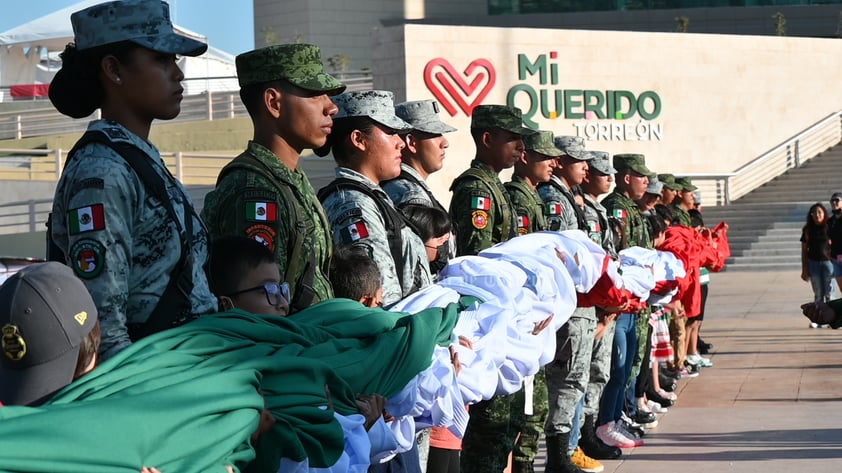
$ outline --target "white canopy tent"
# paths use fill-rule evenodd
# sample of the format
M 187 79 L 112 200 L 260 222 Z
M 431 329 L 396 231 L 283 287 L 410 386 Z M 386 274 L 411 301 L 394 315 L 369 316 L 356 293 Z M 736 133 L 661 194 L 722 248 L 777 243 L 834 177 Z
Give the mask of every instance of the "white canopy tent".
M 83 0 L 78 3 L 0 33 L 0 88 L 18 84 L 48 83 L 57 70 L 56 56 L 74 39 L 70 17 L 72 13 L 103 1 L 104 0 Z M 185 73 L 185 94 L 197 94 L 205 91 L 238 90 L 234 60 L 232 55 L 210 46 L 207 53 L 199 57 L 180 57 L 179 65 Z M 174 29 L 180 34 L 207 42 L 206 37 L 174 24 Z M 211 80 L 207 78 L 227 78 Z

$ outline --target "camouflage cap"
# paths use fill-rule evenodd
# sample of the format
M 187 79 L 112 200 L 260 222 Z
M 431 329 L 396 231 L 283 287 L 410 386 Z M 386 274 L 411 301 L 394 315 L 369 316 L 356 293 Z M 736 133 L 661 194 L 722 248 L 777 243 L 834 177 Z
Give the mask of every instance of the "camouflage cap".
M 335 95 L 343 92 L 346 87 L 342 82 L 325 72 L 321 58 L 320 47 L 309 44 L 284 44 L 270 46 L 242 53 L 236 57 L 237 74 L 240 87 L 283 79 L 305 90 Z
M 555 158 L 562 155 L 562 151 L 555 146 L 553 138 L 553 134 L 551 131 L 539 130 L 538 132 L 524 137 L 523 139 L 526 150 L 535 152 L 547 157 L 548 158 Z
M 689 177 L 676 177 L 675 181 L 677 185 L 681 187 L 683 191 L 694 191 L 698 189 L 697 187 L 693 185 Z
M 657 175 L 658 180 L 662 182 L 664 187 L 674 191 L 679 191 L 683 190 L 681 186 L 676 183 L 676 179 L 674 175 L 667 173 Z
M 472 110 L 471 129 L 482 129 L 499 128 L 517 134 L 525 136 L 536 133 L 536 131 L 524 126 L 522 118 L 522 113 L 519 108 L 500 105 L 479 105 Z
M 610 154 L 603 151 L 589 151 L 591 158 L 588 162 L 588 167 L 589 171 L 595 171 L 604 175 L 612 175 L 617 172 L 611 165 Z
M 457 129 L 443 122 L 439 118 L 439 105 L 437 101 L 433 100 L 420 100 L 400 103 L 395 106 L 395 112 L 397 116 L 411 125 L 413 129 L 421 132 L 433 134 L 442 134 L 457 131 Z
M 591 154 L 585 151 L 585 142 L 584 138 L 577 136 L 559 136 L 554 138 L 555 146 L 561 150 L 563 154 L 580 161 L 588 160 L 592 158 Z
M 656 176 L 650 178 L 649 182 L 645 191 L 646 193 L 660 195 L 664 185 Z
M 175 33 L 170 18 L 168 3 L 160 0 L 122 0 L 98 4 L 71 14 L 71 20 L 76 48 L 81 51 L 103 45 L 125 41 L 129 41 L 158 52 L 190 56 L 199 56 L 207 50 L 207 43 Z
M 655 177 L 654 173 L 645 166 L 645 156 L 641 154 L 615 154 L 613 158 L 613 165 L 618 171 L 625 170 L 629 170 L 648 177 Z
M 368 117 L 382 125 L 398 131 L 409 130 L 413 127 L 395 114 L 394 97 L 393 92 L 381 90 L 367 90 L 365 91 L 355 91 L 343 93 L 334 97 L 333 101 L 339 109 L 338 113 L 334 116 L 334 120 L 355 117 Z

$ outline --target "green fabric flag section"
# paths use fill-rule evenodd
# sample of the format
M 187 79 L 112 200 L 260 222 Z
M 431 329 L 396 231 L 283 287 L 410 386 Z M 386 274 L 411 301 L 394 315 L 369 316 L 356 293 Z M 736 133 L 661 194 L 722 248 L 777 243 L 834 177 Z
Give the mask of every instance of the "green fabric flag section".
M 334 411 L 344 415 L 358 413 L 354 398 L 357 393 L 393 395 L 430 364 L 435 345 L 448 343 L 457 318 L 458 306 L 427 310 L 411 315 L 366 308 L 354 301 L 333 298 L 286 318 L 233 311 L 203 317 L 186 325 L 143 339 L 57 394 L 48 404 L 37 408 L 8 406 L 0 409 L 0 471 L 31 472 L 138 472 L 141 466 L 155 466 L 163 472 L 224 472 L 227 464 L 241 470 L 275 472 L 282 457 L 298 461 L 308 457 L 311 467 L 333 466 L 345 446 L 342 430 L 333 417 Z M 253 449 L 248 438 L 256 430 L 264 403 L 278 421 Z

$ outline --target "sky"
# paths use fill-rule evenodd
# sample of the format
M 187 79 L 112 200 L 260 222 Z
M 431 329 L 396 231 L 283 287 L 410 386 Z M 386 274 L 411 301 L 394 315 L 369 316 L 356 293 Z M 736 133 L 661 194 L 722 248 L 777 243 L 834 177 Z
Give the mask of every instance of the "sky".
M 254 45 L 253 20 L 253 0 L 169 0 L 172 22 L 182 27 L 207 37 L 209 44 L 233 55 L 252 49 Z M 63 8 L 74 5 L 82 0 L 0 0 L 0 33 Z

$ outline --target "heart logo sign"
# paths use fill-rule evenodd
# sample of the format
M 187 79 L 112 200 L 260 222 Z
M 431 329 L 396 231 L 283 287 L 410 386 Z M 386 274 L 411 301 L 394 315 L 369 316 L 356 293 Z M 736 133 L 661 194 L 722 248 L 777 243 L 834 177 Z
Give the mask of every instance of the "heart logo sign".
M 424 70 L 424 80 L 427 87 L 450 115 L 456 116 L 457 107 L 470 117 L 473 109 L 480 104 L 490 92 L 496 81 L 496 73 L 492 64 L 486 59 L 475 59 L 465 68 L 464 72 L 458 72 L 445 58 L 436 58 L 427 63 Z

